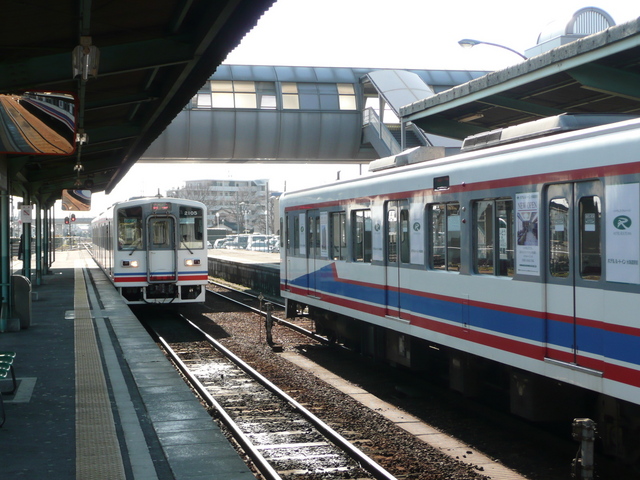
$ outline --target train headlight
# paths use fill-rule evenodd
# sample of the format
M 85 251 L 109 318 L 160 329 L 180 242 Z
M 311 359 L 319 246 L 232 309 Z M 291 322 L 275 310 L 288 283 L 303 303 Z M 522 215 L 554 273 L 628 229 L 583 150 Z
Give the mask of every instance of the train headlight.
M 185 265 L 188 266 L 199 266 L 201 263 L 200 259 L 185 259 Z
M 123 261 L 122 262 L 122 266 L 125 267 L 137 268 L 139 265 L 138 261 L 136 260 L 134 260 L 130 261 L 125 260 Z

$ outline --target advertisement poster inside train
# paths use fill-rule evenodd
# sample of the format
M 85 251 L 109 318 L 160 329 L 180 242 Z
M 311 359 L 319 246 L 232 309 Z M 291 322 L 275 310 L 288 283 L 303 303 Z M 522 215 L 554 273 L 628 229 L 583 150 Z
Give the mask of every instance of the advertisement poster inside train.
M 532 275 L 540 275 L 539 234 L 538 228 L 539 210 L 539 194 L 536 192 L 529 193 L 521 193 L 516 195 L 516 211 L 517 241 L 516 250 L 517 274 Z
M 633 284 L 640 284 L 640 184 L 611 185 L 606 187 L 606 281 L 615 282 Z

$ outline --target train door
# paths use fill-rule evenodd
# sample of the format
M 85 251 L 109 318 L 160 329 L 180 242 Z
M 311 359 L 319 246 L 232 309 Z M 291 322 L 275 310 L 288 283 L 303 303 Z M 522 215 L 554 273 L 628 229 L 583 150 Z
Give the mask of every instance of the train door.
M 386 315 L 391 317 L 402 318 L 401 286 L 403 267 L 409 266 L 410 260 L 409 202 L 405 200 L 387 202 L 385 214 L 386 222 L 386 255 L 385 259 L 386 267 Z
M 601 352 L 600 339 L 597 335 L 589 335 L 588 323 L 580 320 L 594 314 L 593 310 L 601 307 L 603 300 L 600 296 L 603 287 L 596 288 L 602 281 L 602 235 L 601 220 L 603 191 L 601 183 L 597 181 L 552 185 L 548 187 L 546 199 L 547 232 L 546 332 L 546 358 L 579 365 L 579 352 L 587 347 L 591 356 Z
M 175 242 L 175 219 L 170 216 L 150 216 L 147 220 L 148 244 L 148 258 L 147 262 L 148 268 L 147 275 L 149 283 L 155 283 L 177 281 L 176 259 L 177 253 Z
M 289 288 L 289 282 L 294 281 L 298 288 L 308 289 L 308 273 L 306 239 L 307 241 L 306 213 L 295 211 L 286 214 L 287 231 L 286 244 L 283 248 L 286 248 L 286 283 L 285 288 Z
M 318 210 L 311 210 L 307 212 L 308 238 L 308 246 L 307 269 L 308 274 L 309 290 L 308 294 L 312 296 L 316 295 L 318 284 L 318 269 L 320 266 L 319 260 L 321 256 L 320 241 L 320 216 Z

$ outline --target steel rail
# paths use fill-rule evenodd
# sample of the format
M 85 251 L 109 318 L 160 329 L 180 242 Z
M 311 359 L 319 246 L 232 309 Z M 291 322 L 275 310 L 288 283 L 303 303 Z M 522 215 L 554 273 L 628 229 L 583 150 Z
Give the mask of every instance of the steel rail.
M 260 299 L 260 297 L 247 291 L 244 291 L 226 284 L 221 283 L 214 280 L 208 279 L 208 283 L 224 288 L 231 291 L 239 293 L 258 300 Z M 282 308 L 283 310 L 286 306 L 284 305 L 272 300 L 267 300 L 272 304 Z
M 343 437 L 290 396 L 225 347 L 184 316 L 185 315 L 179 314 L 184 320 L 203 335 L 211 345 L 222 353 L 253 378 L 264 386 L 273 393 L 283 399 L 302 415 L 332 442 L 360 464 L 362 468 L 368 471 L 376 480 L 397 480 L 397 479 Z
M 322 343 L 329 343 L 328 339 L 288 321 L 279 317 L 272 315 L 273 322 L 274 321 L 281 324 L 297 332 L 309 337 Z M 215 292 L 207 289 L 208 293 L 224 298 L 226 300 L 241 306 L 255 313 L 262 315 L 266 315 L 266 312 L 229 297 L 219 292 Z M 215 283 L 215 284 L 241 294 L 256 298 L 256 297 L 236 289 L 231 288 L 224 285 L 209 281 L 211 283 Z
M 230 431 L 235 439 L 254 463 L 266 480 L 283 480 L 280 476 L 267 461 L 240 429 L 234 421 L 214 397 L 208 392 L 206 388 L 191 372 L 177 354 L 162 337 L 157 337 L 175 364 L 187 378 L 189 382 L 198 392 L 205 401 L 215 409 L 221 420 Z M 197 326 L 196 328 L 202 332 Z

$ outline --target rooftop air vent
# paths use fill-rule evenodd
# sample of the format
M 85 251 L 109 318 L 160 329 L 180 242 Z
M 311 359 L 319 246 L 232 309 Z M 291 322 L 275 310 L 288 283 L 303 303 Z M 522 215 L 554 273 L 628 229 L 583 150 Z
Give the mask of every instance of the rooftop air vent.
M 468 137 L 464 140 L 461 151 L 466 152 L 499 145 L 514 143 L 529 139 L 547 136 L 559 133 L 571 131 L 627 120 L 639 118 L 635 115 L 613 114 L 564 114 L 545 118 L 523 124 L 490 131 Z
M 537 45 L 525 51 L 525 56 L 529 58 L 582 38 L 588 35 L 594 34 L 616 25 L 614 20 L 608 13 L 601 9 L 594 7 L 586 7 L 577 11 L 567 20 L 554 21 L 548 24 L 540 33 L 537 41 Z

